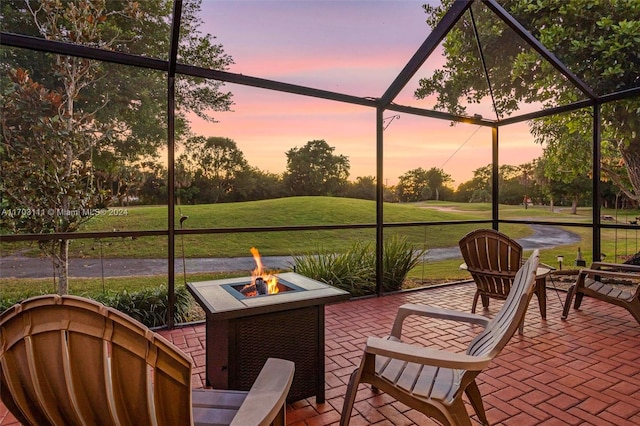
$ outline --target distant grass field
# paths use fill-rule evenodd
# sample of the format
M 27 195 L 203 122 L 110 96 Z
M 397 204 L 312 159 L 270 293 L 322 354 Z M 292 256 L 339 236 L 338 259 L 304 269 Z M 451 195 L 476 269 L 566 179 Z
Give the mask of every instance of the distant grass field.
M 238 203 L 186 206 L 176 207 L 176 227 L 181 213 L 189 217 L 184 223 L 184 229 L 298 226 L 306 225 L 375 224 L 375 201 L 326 197 L 293 197 L 280 199 Z M 186 257 L 225 257 L 250 256 L 249 247 L 258 247 L 262 256 L 306 254 L 321 250 L 345 251 L 354 241 L 375 242 L 375 229 L 322 231 L 237 233 L 176 236 L 175 258 L 181 257 L 183 244 Z M 486 203 L 429 202 L 384 205 L 384 219 L 386 223 L 435 222 L 474 220 L 491 220 L 491 205 Z M 110 238 L 101 240 L 74 240 L 71 244 L 70 257 L 100 258 L 162 258 L 167 256 L 167 237 L 146 237 L 135 239 Z M 119 212 L 127 215 L 99 215 L 86 224 L 82 231 L 143 230 L 166 230 L 167 210 L 165 206 L 124 207 Z M 385 227 L 385 236 L 400 235 L 406 237 L 418 249 L 456 247 L 459 239 L 466 233 L 483 225 L 473 224 L 448 224 L 414 227 Z M 166 275 L 150 277 L 129 277 L 101 279 L 71 278 L 71 289 L 74 294 L 90 294 L 102 291 L 103 285 L 109 290 L 119 291 L 166 285 Z M 501 206 L 499 215 L 503 219 L 533 219 L 545 221 L 591 223 L 591 209 L 580 208 L 577 215 L 571 215 L 568 208 L 556 208 L 553 213 L 546 207 Z M 607 260 L 619 262 L 639 250 L 637 230 L 603 230 L 602 250 Z M 592 260 L 591 247 L 592 232 L 590 228 L 566 227 L 571 231 L 581 236 L 581 243 L 542 250 L 541 261 L 557 267 L 556 256 L 561 255 L 565 258 L 564 269 L 572 269 L 579 246 L 587 262 Z M 468 279 L 468 273 L 459 269 L 460 261 L 454 259 L 421 264 L 409 273 L 409 278 L 415 282 Z M 2 298 L 53 291 L 52 279 L 14 279 L 0 278 L 0 291 Z M 35 256 L 41 255 L 36 244 L 18 243 L 13 244 L 1 243 L 2 255 L 20 253 Z M 517 239 L 531 234 L 530 226 L 522 224 L 502 224 L 500 230 Z M 603 210 L 603 214 L 614 216 L 619 223 L 627 223 L 640 215 L 640 211 L 623 211 Z M 222 274 L 191 274 L 189 280 L 220 278 Z M 176 282 L 183 280 L 181 274 L 176 274 Z
M 176 227 L 181 213 L 189 217 L 182 226 L 186 229 L 262 227 L 375 224 L 375 201 L 328 197 L 292 197 L 270 200 L 236 203 L 178 206 L 176 210 Z M 257 246 L 262 255 L 288 255 L 305 253 L 319 248 L 338 251 L 344 250 L 354 241 L 375 241 L 375 229 L 354 229 L 350 230 L 331 230 L 189 235 L 176 237 L 176 256 L 181 256 L 183 245 L 185 257 L 225 257 L 248 256 L 250 247 Z M 431 222 L 477 220 L 491 220 L 491 205 L 487 203 L 430 202 L 384 205 L 384 219 L 386 223 Z M 71 241 L 70 257 L 97 258 L 162 258 L 167 256 L 167 238 L 161 237 L 128 238 L 85 239 Z M 101 214 L 87 223 L 81 231 L 106 231 L 165 230 L 167 222 L 167 208 L 163 206 L 140 206 L 111 209 L 124 215 Z M 421 248 L 454 247 L 461 236 L 480 225 L 475 224 L 385 228 L 385 235 L 401 234 Z M 500 217 L 504 219 L 533 219 L 562 222 L 591 222 L 591 209 L 581 208 L 575 216 L 565 208 L 550 212 L 548 207 L 501 206 Z M 39 257 L 40 253 L 36 243 L 3 244 L 2 255 L 22 253 Z M 603 232 L 603 251 L 612 253 L 623 250 L 620 240 L 622 232 L 616 234 L 612 231 Z M 532 233 L 528 225 L 502 224 L 500 230 L 517 239 Z M 588 253 L 592 232 L 586 229 L 570 228 L 574 232 L 585 235 L 586 241 L 582 248 Z M 635 245 L 636 235 L 627 230 L 623 246 Z M 620 222 L 639 215 L 638 211 L 626 211 L 624 218 L 618 214 Z M 617 238 L 619 247 L 613 247 Z M 602 214 L 614 215 L 611 211 Z

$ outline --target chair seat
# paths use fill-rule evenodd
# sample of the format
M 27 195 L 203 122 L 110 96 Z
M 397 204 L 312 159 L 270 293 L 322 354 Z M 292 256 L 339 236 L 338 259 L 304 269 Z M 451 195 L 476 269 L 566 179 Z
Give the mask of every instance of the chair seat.
M 619 289 L 607 284 L 594 280 L 590 278 L 585 278 L 585 288 L 592 291 L 597 293 L 602 298 L 607 298 L 616 299 L 624 301 L 631 301 L 634 295 L 627 291 Z
M 385 380 L 390 385 L 402 390 L 416 399 L 420 399 L 424 401 L 433 400 L 439 401 L 445 405 L 451 405 L 460 389 L 461 378 L 465 370 L 458 370 L 402 361 L 382 356 L 376 356 L 375 371 L 378 377 Z M 388 340 L 402 341 L 389 335 Z
M 230 425 L 246 398 L 248 392 L 237 391 L 206 389 L 194 389 L 192 392 L 192 407 L 194 426 L 207 425 Z

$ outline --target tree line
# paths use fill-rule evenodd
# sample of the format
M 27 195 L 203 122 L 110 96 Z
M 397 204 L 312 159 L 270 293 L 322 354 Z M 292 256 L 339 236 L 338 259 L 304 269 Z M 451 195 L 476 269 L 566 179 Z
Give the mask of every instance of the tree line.
M 308 141 L 304 146 L 292 148 L 286 152 L 287 164 L 286 171 L 280 174 L 262 171 L 250 165 L 234 140 L 222 137 L 197 137 L 189 138 L 182 154 L 178 156 L 175 169 L 176 204 L 202 204 L 247 201 L 294 196 L 333 196 L 376 200 L 376 178 L 372 176 L 359 176 L 350 181 L 350 163 L 348 157 L 335 153 L 336 149 L 323 140 Z M 577 178 L 570 184 L 548 177 L 545 173 L 545 159 L 542 157 L 520 165 L 501 165 L 498 170 L 499 203 L 511 205 L 559 205 L 570 206 L 575 214 L 578 206 L 591 205 L 592 179 L 586 174 Z M 451 176 L 438 167 L 412 169 L 398 177 L 398 184 L 391 186 L 384 185 L 384 202 L 416 202 L 434 200 L 464 202 L 492 202 L 492 164 L 473 170 L 473 177 L 454 188 Z M 148 164 L 143 168 L 121 168 L 117 178 L 110 182 L 113 202 L 121 204 L 139 203 L 144 204 L 163 204 L 167 202 L 167 170 L 158 163 Z M 616 201 L 625 200 L 630 205 L 634 204 L 610 181 L 602 182 L 604 204 L 613 206 Z

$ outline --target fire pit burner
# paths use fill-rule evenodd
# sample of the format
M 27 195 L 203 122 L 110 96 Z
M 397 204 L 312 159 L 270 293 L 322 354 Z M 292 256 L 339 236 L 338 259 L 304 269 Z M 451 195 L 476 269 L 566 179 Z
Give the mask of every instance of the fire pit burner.
M 273 297 L 284 292 L 297 291 L 304 291 L 304 289 L 292 283 L 279 279 L 276 285 L 278 291 L 273 294 L 266 293 L 266 291 L 260 291 L 256 289 L 258 286 L 252 284 L 251 280 L 237 283 L 223 284 L 222 287 L 238 300 L 241 300 L 246 298 L 261 297 Z M 261 280 L 259 277 L 257 281 Z

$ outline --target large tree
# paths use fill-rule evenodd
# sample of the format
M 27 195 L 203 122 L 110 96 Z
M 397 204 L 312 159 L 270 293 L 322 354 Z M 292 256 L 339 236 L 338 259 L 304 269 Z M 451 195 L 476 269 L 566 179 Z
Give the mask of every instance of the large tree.
M 99 205 L 94 199 L 99 195 L 97 179 L 101 167 L 116 171 L 115 161 L 125 163 L 156 155 L 166 138 L 166 74 L 68 56 L 50 55 L 16 49 L 3 49 L 0 67 L 6 77 L 2 79 L 2 90 L 7 102 L 3 102 L 2 153 L 2 181 L 6 207 L 15 212 L 22 212 L 32 204 L 27 201 L 37 185 L 49 185 L 37 200 L 37 211 L 52 209 L 64 216 L 74 215 L 77 209 L 93 213 Z M 168 0 L 131 1 L 83 0 L 70 1 L 48 0 L 5 0 L 2 4 L 2 30 L 59 41 L 163 58 L 168 56 L 172 3 Z M 185 1 L 179 59 L 194 65 L 224 69 L 232 62 L 210 35 L 198 32 L 200 0 Z M 222 93 L 220 83 L 183 77 L 178 80 L 177 103 L 179 107 L 177 125 L 179 134 L 187 129 L 186 114 L 191 111 L 211 121 L 210 111 L 228 110 L 231 102 L 229 93 Z M 55 221 L 35 221 L 23 214 L 6 218 L 16 232 L 74 232 L 82 221 L 62 219 Z M 53 258 L 59 277 L 59 293 L 67 292 L 67 264 L 68 240 L 60 240 L 55 252 L 45 251 Z M 25 105 L 38 98 L 51 99 L 34 111 L 42 115 L 29 118 L 32 114 L 16 115 Z M 33 162 L 20 162 L 24 181 L 17 182 L 9 175 L 16 166 L 15 157 L 39 156 Z M 111 158 L 111 163 L 98 161 Z
M 435 167 L 433 167 L 426 171 L 428 185 L 435 194 L 431 194 L 433 195 L 436 201 L 440 200 L 440 193 L 449 183 L 453 182 L 451 175 L 445 173 L 443 169 Z
M 64 232 L 74 232 L 104 205 L 102 195 L 92 183 L 92 176 L 88 153 L 94 140 L 93 133 L 87 130 L 92 117 L 84 116 L 82 120 L 76 113 L 73 126 L 69 126 L 69 116 L 63 91 L 50 91 L 42 85 L 32 81 L 24 69 L 9 73 L 11 83 L 3 94 L 2 110 L 0 116 L 2 169 L 0 183 L 0 192 L 3 198 L 2 225 L 15 232 L 41 233 Z M 67 269 L 68 239 L 41 241 L 40 246 L 44 253 L 51 257 L 59 278 L 58 290 L 62 295 L 68 291 Z
M 396 186 L 396 193 L 400 202 L 416 202 L 426 200 L 431 196 L 433 192 L 429 185 L 429 176 L 426 170 L 420 167 L 406 172 L 401 176 L 400 175 L 398 183 Z
M 248 166 L 236 175 L 234 189 L 229 201 L 248 201 L 279 198 L 288 195 L 284 188 L 281 174 L 272 173 L 267 171 L 263 171 L 255 167 Z
M 330 146 L 325 140 L 312 140 L 300 148 L 293 148 L 286 152 L 287 162 L 287 169 L 284 175 L 284 183 L 293 195 L 338 195 L 346 185 L 350 166 L 348 157 L 334 154 L 335 148 Z
M 376 188 L 377 190 L 376 178 L 373 176 L 358 176 L 354 182 L 350 182 L 345 190 L 345 194 L 347 197 L 354 198 L 370 200 L 376 200 Z
M 22 68 L 28 70 L 32 78 L 50 89 L 65 88 L 75 110 L 94 113 L 96 124 L 101 124 L 110 131 L 110 137 L 103 139 L 101 146 L 114 152 L 120 157 L 136 158 L 141 155 L 157 156 L 158 148 L 166 144 L 166 73 L 134 67 L 129 67 L 59 55 L 44 55 L 38 52 L 18 49 L 2 49 L 2 71 L 12 68 Z M 169 0 L 79 0 L 69 1 L 47 0 L 3 0 L 2 5 L 2 26 L 5 31 L 60 41 L 164 59 L 168 57 L 173 1 Z M 211 34 L 202 34 L 199 28 L 202 22 L 199 17 L 201 0 L 186 0 L 183 5 L 178 62 L 214 69 L 226 70 L 233 61 Z M 209 121 L 215 121 L 212 112 L 228 110 L 232 104 L 231 93 L 223 91 L 221 82 L 184 76 L 176 78 L 177 131 L 179 136 L 187 133 L 188 127 L 187 113 L 192 112 Z
M 640 1 L 580 0 L 559 1 L 555 0 L 504 0 L 501 4 L 576 75 L 583 80 L 598 94 L 606 94 L 638 86 L 640 71 Z M 475 3 L 472 7 L 487 65 L 498 116 L 503 117 L 516 111 L 520 102 L 539 103 L 545 107 L 568 104 L 586 97 L 570 86 L 546 60 L 523 42 L 514 42 L 518 37 L 480 3 Z M 444 43 L 446 65 L 422 80 L 415 94 L 419 99 L 437 94 L 436 108 L 459 114 L 467 112 L 463 100 L 476 103 L 485 102 L 490 92 L 478 53 L 478 43 L 467 16 L 465 24 L 456 26 Z M 545 146 L 546 172 L 549 178 L 569 184 L 588 175 L 592 162 L 591 110 L 585 110 L 535 120 L 530 124 L 537 141 Z M 640 200 L 640 98 L 603 104 L 602 170 L 605 178 L 614 181 L 632 200 Z M 452 2 L 447 0 L 439 7 L 425 6 L 428 24 L 434 27 Z
M 491 202 L 491 179 L 492 169 L 490 164 L 473 171 L 473 177 L 471 180 L 461 183 L 457 188 L 455 194 L 455 200 L 461 202 Z
M 232 139 L 221 137 L 212 137 L 206 138 L 198 136 L 189 138 L 185 145 L 185 151 L 180 157 L 193 174 L 195 181 L 199 183 L 201 196 L 205 193 L 210 194 L 204 202 L 214 202 L 227 201 L 236 188 L 239 176 L 249 168 L 248 163 L 243 154 Z

